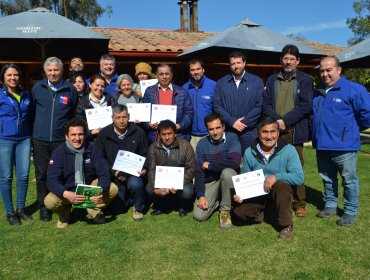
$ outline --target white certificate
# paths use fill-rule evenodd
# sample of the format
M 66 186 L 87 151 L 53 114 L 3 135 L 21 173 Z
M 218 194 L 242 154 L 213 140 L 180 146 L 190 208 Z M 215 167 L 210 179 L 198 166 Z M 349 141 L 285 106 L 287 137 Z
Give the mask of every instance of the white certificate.
M 128 103 L 127 105 L 129 115 L 130 113 L 130 117 L 129 121 L 131 122 L 135 122 L 133 121 L 138 120 L 140 122 L 150 122 L 151 110 L 151 104 L 149 103 Z
M 164 105 L 152 104 L 151 119 L 150 123 L 154 123 L 158 122 L 158 123 L 163 120 L 167 120 L 168 119 L 172 121 L 176 124 L 177 105 Z
M 116 157 L 114 164 L 112 168 L 114 170 L 118 170 L 138 177 L 140 176 L 137 172 L 141 172 L 145 161 L 145 157 L 143 157 L 134 153 L 128 151 L 120 150 L 119 150 Z
M 181 190 L 183 189 L 184 177 L 184 167 L 178 167 L 160 166 L 156 166 L 155 181 L 155 183 L 154 187 L 157 188 L 168 188 L 168 189 L 172 188 Z
M 112 123 L 112 110 L 111 106 L 106 106 L 108 107 L 103 107 L 90 109 L 86 109 L 85 112 L 87 120 L 89 130 L 95 129 L 98 128 L 102 128 Z
M 262 169 L 261 169 L 249 172 L 238 175 L 232 177 L 232 179 L 236 194 L 242 199 L 246 199 L 263 195 L 267 194 L 264 190 L 264 181 L 265 179 L 264 174 Z
M 146 80 L 140 81 L 140 85 L 142 96 L 143 97 L 144 97 L 145 91 L 148 87 L 154 85 L 158 83 L 158 79 L 148 79 L 150 80 Z

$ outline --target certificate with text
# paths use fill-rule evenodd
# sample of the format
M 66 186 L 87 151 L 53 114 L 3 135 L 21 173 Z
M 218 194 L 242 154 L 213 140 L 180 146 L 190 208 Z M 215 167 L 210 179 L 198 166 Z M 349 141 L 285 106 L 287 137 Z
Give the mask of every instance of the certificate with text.
M 144 97 L 145 91 L 148 87 L 154 85 L 158 83 L 158 79 L 150 79 L 146 80 L 140 81 L 140 86 L 142 94 L 142 97 Z
M 137 173 L 142 171 L 144 163 L 146 158 L 131 152 L 123 150 L 119 150 L 116 157 L 114 164 L 112 168 L 114 170 L 118 170 L 135 176 L 137 177 L 141 176 Z
M 129 121 L 131 122 L 133 122 L 136 120 L 140 122 L 150 122 L 151 112 L 151 104 L 149 103 L 128 103 L 127 105 L 129 115 L 130 113 L 130 117 Z
M 267 194 L 264 190 L 264 181 L 265 179 L 264 174 L 262 169 L 261 169 L 249 172 L 238 175 L 232 177 L 232 179 L 236 194 L 242 199 L 246 199 L 255 197 Z
M 111 106 L 106 106 L 108 107 L 103 107 L 90 109 L 86 109 L 85 112 L 89 130 L 95 129 L 98 128 L 102 128 L 112 123 L 112 110 Z
M 152 104 L 151 119 L 150 123 L 154 123 L 158 122 L 158 123 L 163 120 L 167 120 L 167 119 L 172 121 L 176 124 L 177 105 L 164 105 Z
M 172 188 L 181 190 L 183 189 L 184 179 L 184 167 L 178 167 L 160 166 L 156 166 L 155 180 L 155 184 L 154 187 L 157 188 L 166 188 L 170 189 Z

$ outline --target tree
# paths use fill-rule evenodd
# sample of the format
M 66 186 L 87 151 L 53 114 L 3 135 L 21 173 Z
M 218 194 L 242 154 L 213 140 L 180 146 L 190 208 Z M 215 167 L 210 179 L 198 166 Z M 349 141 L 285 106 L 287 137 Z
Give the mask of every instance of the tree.
M 351 45 L 353 45 L 366 39 L 370 37 L 370 14 L 369 16 L 370 8 L 370 0 L 357 0 L 359 1 L 354 1 L 353 6 L 353 8 L 356 14 L 356 17 L 350 18 L 348 18 L 346 22 L 349 27 L 353 32 L 355 36 L 347 42 Z
M 58 14 L 66 17 L 80 24 L 87 26 L 97 26 L 97 20 L 105 14 L 110 15 L 112 14 L 112 8 L 109 4 L 106 8 L 101 7 L 96 0 L 11 0 L 5 1 L 5 0 L 0 2 L 0 15 L 9 15 L 22 12 L 34 8 L 39 7 L 43 7 L 48 9 Z
M 353 45 L 358 43 L 370 37 L 370 14 L 369 16 L 370 8 L 370 0 L 359 0 L 353 2 L 353 8 L 357 16 L 352 18 L 348 18 L 346 22 L 354 34 L 355 36 L 348 41 L 349 45 Z M 369 79 L 370 72 L 370 68 L 366 69 L 345 69 L 345 74 L 349 79 L 357 82 L 365 86 L 370 91 L 370 77 Z

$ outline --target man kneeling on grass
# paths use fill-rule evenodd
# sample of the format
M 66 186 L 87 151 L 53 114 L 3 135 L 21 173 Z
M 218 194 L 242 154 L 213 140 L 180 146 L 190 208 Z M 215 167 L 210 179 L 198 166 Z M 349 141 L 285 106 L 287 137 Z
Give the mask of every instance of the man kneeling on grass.
M 233 188 L 232 177 L 236 175 L 240 168 L 241 148 L 238 138 L 234 133 L 229 132 L 225 132 L 225 125 L 221 115 L 216 113 L 210 113 L 204 119 L 205 125 L 208 131 L 208 136 L 200 140 L 196 149 L 196 162 L 195 185 L 197 193 L 197 200 L 194 205 L 193 215 L 195 220 L 199 221 L 203 221 L 209 218 L 218 207 L 220 211 L 219 220 L 219 225 L 221 229 L 229 229 L 232 225 L 230 213 L 232 197 L 231 192 Z
M 190 143 L 176 136 L 176 124 L 169 120 L 163 120 L 158 125 L 159 139 L 150 146 L 147 159 L 148 163 L 148 183 L 146 187 L 146 191 L 153 198 L 153 210 L 150 215 L 155 216 L 170 212 L 173 210 L 178 210 L 179 216 L 182 217 L 186 216 L 193 200 L 194 194 L 194 188 L 192 181 L 194 177 L 195 167 L 195 156 L 194 151 Z M 156 181 L 156 166 L 183 167 L 184 171 L 183 190 L 173 188 L 170 184 L 157 186 L 155 189 Z
M 282 139 L 279 139 L 279 125 L 270 117 L 264 117 L 259 123 L 257 127 L 258 131 L 258 141 L 246 150 L 244 155 L 242 173 L 263 169 L 265 175 L 264 188 L 265 192 L 270 194 L 243 200 L 238 195 L 234 195 L 234 200 L 239 204 L 235 207 L 234 212 L 236 216 L 248 222 L 257 223 L 262 223 L 264 216 L 264 209 L 267 201 L 271 201 L 275 207 L 277 212 L 278 222 L 281 229 L 279 235 L 279 239 L 290 239 L 293 235 L 293 226 L 291 210 L 293 197 L 293 188 L 304 183 L 304 175 L 298 154 L 293 146 L 289 144 Z
M 86 209 L 93 218 L 93 223 L 98 224 L 105 223 L 105 218 L 101 210 L 109 204 L 117 194 L 118 190 L 117 186 L 110 182 L 111 177 L 109 165 L 102 156 L 95 145 L 91 143 L 86 143 L 87 125 L 85 121 L 81 119 L 71 119 L 66 123 L 65 135 L 66 141 L 53 151 L 49 164 L 47 174 L 47 187 L 50 192 L 44 200 L 46 207 L 59 215 L 57 226 L 59 228 L 66 228 L 68 225 L 68 221 L 71 210 L 71 206 L 81 204 L 85 201 L 85 196 L 75 194 L 76 184 L 97 185 L 102 188 L 102 195 L 91 196 L 91 201 L 95 204 L 95 208 Z

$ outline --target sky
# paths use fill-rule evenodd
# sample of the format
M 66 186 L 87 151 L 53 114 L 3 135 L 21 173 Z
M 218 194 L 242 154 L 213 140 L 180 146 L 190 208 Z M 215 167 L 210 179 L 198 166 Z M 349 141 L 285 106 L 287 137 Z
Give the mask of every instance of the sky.
M 248 0 L 198 0 L 198 12 L 199 30 L 209 32 L 221 32 L 237 24 L 245 18 L 262 25 L 269 29 L 286 35 L 291 34 L 302 37 L 310 41 L 343 46 L 347 46 L 348 39 L 352 38 L 353 34 L 346 24 L 346 18 L 355 17 L 352 0 L 256 0 L 252 1 Z M 99 27 L 113 27 L 134 28 L 176 30 L 180 28 L 180 9 L 177 0 L 141 0 L 137 1 L 125 0 L 97 0 L 102 7 L 112 5 L 114 15 L 101 17 L 97 22 Z

